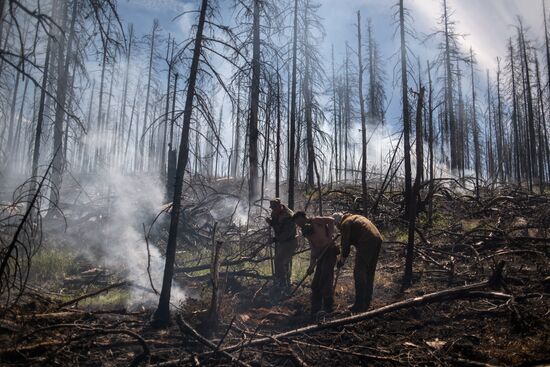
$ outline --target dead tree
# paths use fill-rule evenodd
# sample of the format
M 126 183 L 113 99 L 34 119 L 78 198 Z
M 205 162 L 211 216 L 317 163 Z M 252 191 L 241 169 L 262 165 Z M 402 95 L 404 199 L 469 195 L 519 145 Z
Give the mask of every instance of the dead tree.
M 470 61 L 471 75 L 472 97 L 472 125 L 473 129 L 474 149 L 474 161 L 476 184 L 475 191 L 476 189 L 476 196 L 479 200 L 479 192 L 481 168 L 481 151 L 479 139 L 479 129 L 477 119 L 476 101 L 475 82 L 474 66 L 475 62 L 472 48 L 470 48 Z
M 363 213 L 367 214 L 367 171 L 367 147 L 366 124 L 365 102 L 363 94 L 363 68 L 362 51 L 361 28 L 360 10 L 357 13 L 357 30 L 358 52 L 357 50 L 358 58 L 358 87 L 360 110 L 361 123 L 362 153 L 361 178 L 362 197 L 363 207 Z
M 260 58 L 260 0 L 254 0 L 253 9 L 253 33 L 252 72 L 252 76 L 250 92 L 250 104 L 248 128 L 249 166 L 249 203 L 250 207 L 254 203 L 258 196 L 258 116 L 259 106 L 260 84 L 261 63 Z
M 52 185 L 57 189 L 51 191 L 50 200 L 51 204 L 50 209 L 54 210 L 59 200 L 59 195 L 65 163 L 64 150 L 62 146 L 63 142 L 63 123 L 65 116 L 65 105 L 67 94 L 69 67 L 73 59 L 72 46 L 74 40 L 75 26 L 79 0 L 74 0 L 72 8 L 71 21 L 67 43 L 65 43 L 65 37 L 61 34 L 57 50 L 57 78 L 56 95 L 57 101 L 54 122 L 54 127 L 53 148 L 54 156 L 52 168 L 52 178 L 51 176 Z M 64 26 L 68 23 L 68 10 L 66 5 L 61 8 Z
M 294 10 L 293 33 L 292 58 L 291 94 L 290 97 L 289 146 L 289 150 L 288 157 L 289 161 L 288 168 L 288 206 L 290 209 L 294 209 L 295 193 L 295 162 L 296 140 L 295 136 L 296 134 L 296 102 L 297 66 L 297 43 L 298 21 L 298 0 L 294 0 Z
M 223 242 L 216 239 L 216 231 L 217 223 L 215 223 L 212 233 L 212 242 L 211 263 L 210 274 L 212 286 L 212 290 L 210 306 L 206 318 L 206 335 L 210 335 L 217 327 L 219 322 L 219 279 L 220 257 L 220 252 Z
M 401 47 L 400 51 L 401 73 L 402 95 L 402 115 L 404 126 L 404 149 L 405 171 L 405 199 L 406 204 L 405 217 L 413 218 L 412 231 L 409 223 L 409 238 L 407 248 L 405 267 L 405 272 L 402 285 L 407 286 L 412 282 L 412 271 L 414 251 L 414 219 L 416 215 L 413 210 L 415 198 L 412 192 L 412 179 L 410 149 L 410 134 L 411 126 L 408 95 L 407 68 L 407 55 L 405 33 L 405 17 L 404 0 L 400 0 L 399 5 L 399 27 Z
M 176 175 L 173 201 L 170 218 L 170 224 L 162 286 L 158 307 L 153 316 L 152 321 L 153 325 L 161 327 L 167 326 L 170 322 L 170 298 L 176 251 L 178 229 L 181 207 L 181 197 L 183 189 L 183 178 L 188 161 L 189 149 L 189 135 L 191 120 L 193 109 L 193 103 L 202 45 L 204 25 L 206 20 L 206 15 L 208 4 L 208 0 L 202 0 L 198 24 L 194 42 L 194 48 L 187 89 L 187 94 L 184 108 L 182 133 L 179 148 Z

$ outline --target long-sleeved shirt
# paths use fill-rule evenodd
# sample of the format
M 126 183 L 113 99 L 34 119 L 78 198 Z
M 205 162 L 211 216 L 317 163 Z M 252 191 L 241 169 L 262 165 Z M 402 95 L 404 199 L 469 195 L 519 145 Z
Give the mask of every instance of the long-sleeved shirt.
M 363 216 L 359 215 L 350 215 L 344 217 L 340 225 L 341 239 L 341 252 L 343 257 L 349 257 L 351 244 L 357 247 L 368 244 L 374 241 L 382 241 L 382 237 L 375 225 L 370 220 Z
M 281 211 L 278 213 L 272 212 L 270 224 L 274 230 L 275 240 L 278 242 L 282 242 L 290 240 L 296 238 L 296 226 L 292 219 L 293 213 L 290 209 L 283 205 Z

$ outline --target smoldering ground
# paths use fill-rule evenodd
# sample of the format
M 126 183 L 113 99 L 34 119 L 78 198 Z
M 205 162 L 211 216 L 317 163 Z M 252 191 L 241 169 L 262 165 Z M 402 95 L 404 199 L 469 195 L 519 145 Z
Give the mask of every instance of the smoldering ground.
M 59 221 L 46 223 L 44 230 L 47 239 L 47 245 L 65 247 L 86 258 L 90 263 L 103 268 L 112 274 L 125 279 L 133 285 L 127 306 L 131 308 L 139 306 L 153 306 L 159 300 L 152 288 L 160 290 L 164 266 L 164 258 L 156 246 L 150 244 L 148 253 L 144 230 L 144 225 L 147 232 L 160 211 L 164 200 L 164 194 L 158 179 L 148 175 L 126 175 L 115 169 L 101 171 L 89 177 L 85 176 L 66 180 L 64 188 L 67 193 L 61 207 L 66 220 L 66 227 Z M 172 303 L 178 305 L 186 300 L 186 291 L 174 283 L 172 291 Z M 161 215 L 153 225 L 158 226 L 166 225 L 167 215 Z

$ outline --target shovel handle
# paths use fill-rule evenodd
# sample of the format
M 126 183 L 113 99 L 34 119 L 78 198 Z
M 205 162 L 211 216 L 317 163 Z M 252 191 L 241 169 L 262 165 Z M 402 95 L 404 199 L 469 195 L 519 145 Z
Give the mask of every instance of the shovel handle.
M 309 276 L 311 274 L 306 273 L 306 274 L 295 287 L 289 296 L 290 299 L 296 292 L 303 283 Z M 331 246 L 331 245 L 330 245 L 325 248 L 321 254 L 316 260 L 314 264 L 314 269 L 318 263 L 328 250 Z M 340 234 L 337 234 L 332 240 L 332 244 L 340 237 Z

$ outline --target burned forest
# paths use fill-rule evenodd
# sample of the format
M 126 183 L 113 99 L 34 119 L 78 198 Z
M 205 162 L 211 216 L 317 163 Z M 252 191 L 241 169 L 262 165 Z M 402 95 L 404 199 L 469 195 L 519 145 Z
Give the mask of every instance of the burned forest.
M 0 0 L 0 366 L 550 366 L 550 2 L 541 0 Z

